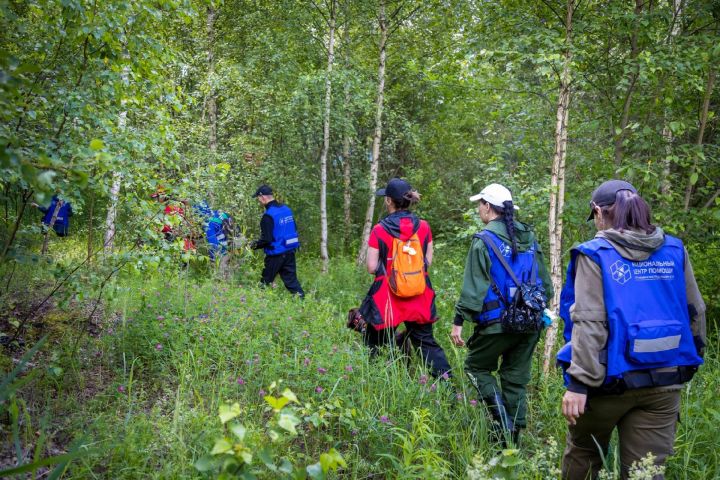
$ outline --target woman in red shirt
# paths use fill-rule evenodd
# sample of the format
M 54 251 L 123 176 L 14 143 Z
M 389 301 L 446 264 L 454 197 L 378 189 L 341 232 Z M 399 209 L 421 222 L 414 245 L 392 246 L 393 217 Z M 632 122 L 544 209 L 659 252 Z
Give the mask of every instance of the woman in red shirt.
M 368 272 L 375 275 L 375 280 L 360 310 L 368 325 L 364 337 L 365 344 L 370 347 L 371 355 L 376 355 L 379 346 L 393 343 L 405 350 L 408 340 L 419 350 L 423 360 L 430 369 L 433 376 L 449 375 L 450 367 L 444 351 L 434 338 L 432 325 L 437 319 L 435 304 L 435 296 L 428 274 L 428 268 L 432 262 L 433 254 L 432 234 L 429 224 L 408 210 L 410 206 L 417 204 L 421 196 L 404 179 L 392 178 L 385 188 L 378 190 L 376 194 L 384 197 L 385 206 L 389 214 L 373 227 L 368 243 L 367 266 Z M 398 296 L 390 287 L 388 272 L 392 272 L 395 238 L 407 243 L 416 234 L 422 249 L 424 264 L 422 271 L 425 282 L 425 287 L 422 293 L 409 297 Z M 400 323 L 405 323 L 406 333 L 395 337 L 394 332 Z

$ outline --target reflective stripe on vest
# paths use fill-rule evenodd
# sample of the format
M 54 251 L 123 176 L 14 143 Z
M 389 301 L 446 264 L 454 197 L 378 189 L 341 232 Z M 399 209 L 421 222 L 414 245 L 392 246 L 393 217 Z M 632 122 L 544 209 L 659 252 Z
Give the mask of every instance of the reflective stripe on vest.
M 270 247 L 263 249 L 267 255 L 278 255 L 298 248 L 300 244 L 293 215 L 291 209 L 286 205 L 279 205 L 268 208 L 266 212 L 273 220 L 273 240 Z

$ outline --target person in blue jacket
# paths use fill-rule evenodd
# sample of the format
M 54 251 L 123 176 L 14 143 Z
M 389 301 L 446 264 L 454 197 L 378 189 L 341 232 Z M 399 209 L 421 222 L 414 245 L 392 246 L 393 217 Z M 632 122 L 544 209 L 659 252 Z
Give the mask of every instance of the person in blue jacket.
M 32 205 L 40 210 L 44 215 L 42 219 L 43 226 L 49 227 L 52 222 L 52 228 L 59 237 L 63 237 L 67 236 L 69 232 L 70 218 L 73 214 L 72 207 L 70 203 L 61 199 L 56 195 L 54 195 L 49 206 L 45 207 L 32 202 Z M 57 216 L 54 223 L 52 221 L 56 208 L 58 208 Z
M 558 354 L 558 363 L 563 367 L 567 388 L 562 401 L 562 412 L 569 424 L 562 466 L 562 479 L 577 480 L 596 477 L 608 453 L 612 431 L 618 430 L 621 477 L 627 479 L 631 465 L 651 454 L 657 467 L 663 465 L 667 457 L 672 454 L 683 383 L 690 381 L 702 360 L 705 338 L 705 305 L 699 292 L 687 252 L 681 241 L 652 224 L 649 206 L 630 183 L 619 180 L 610 180 L 600 185 L 592 194 L 590 217 L 598 230 L 595 238 L 572 249 L 566 283 L 562 291 L 560 314 L 565 322 L 565 345 Z
M 212 210 L 205 201 L 193 206 L 194 210 L 199 214 L 203 221 L 203 227 L 208 247 L 208 255 L 211 261 L 216 262 L 222 275 L 227 277 L 227 269 L 229 261 L 228 250 L 228 237 L 227 226 L 231 221 L 230 216 L 226 213 L 219 210 Z
M 265 212 L 261 219 L 261 237 L 250 245 L 254 249 L 263 249 L 266 255 L 261 280 L 262 285 L 271 285 L 275 278 L 279 274 L 287 290 L 303 298 L 304 292 L 297 278 L 296 267 L 295 251 L 300 245 L 295 221 L 291 209 L 287 206 L 276 201 L 272 189 L 267 185 L 261 185 L 253 196 L 264 206 Z

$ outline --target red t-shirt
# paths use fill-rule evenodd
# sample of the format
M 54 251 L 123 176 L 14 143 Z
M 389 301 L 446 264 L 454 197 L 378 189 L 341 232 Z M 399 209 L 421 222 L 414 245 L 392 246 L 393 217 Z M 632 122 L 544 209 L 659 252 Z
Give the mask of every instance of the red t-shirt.
M 382 320 L 382 325 L 373 325 L 377 329 L 395 327 L 405 321 L 411 321 L 419 323 L 432 323 L 437 319 L 434 304 L 435 295 L 428 278 L 426 288 L 424 293 L 415 297 L 407 298 L 400 298 L 391 293 L 384 272 L 380 272 L 376 275 L 375 282 L 382 282 L 371 295 Z M 380 250 L 380 254 L 385 254 L 385 272 L 390 270 L 393 253 L 391 250 L 393 245 L 393 236 L 379 224 L 374 226 L 368 241 L 368 246 Z M 425 220 L 420 220 L 417 234 L 424 251 L 432 240 L 432 233 L 429 225 Z M 408 240 L 413 234 L 413 225 L 412 218 L 400 218 L 399 231 L 401 240 Z

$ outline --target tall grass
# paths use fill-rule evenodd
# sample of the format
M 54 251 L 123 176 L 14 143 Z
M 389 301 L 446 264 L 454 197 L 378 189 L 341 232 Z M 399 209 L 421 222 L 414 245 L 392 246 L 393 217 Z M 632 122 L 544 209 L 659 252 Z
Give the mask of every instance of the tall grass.
M 436 264 L 434 274 L 440 318 L 435 334 L 446 350 L 454 372 L 453 387 L 437 384 L 418 361 L 409 361 L 390 349 L 371 362 L 359 336 L 344 328 L 344 312 L 360 303 L 370 280 L 349 261 L 334 261 L 329 276 L 314 275 L 320 269 L 312 262 L 301 262 L 299 271 L 308 299 L 293 299 L 282 287 L 263 289 L 255 287 L 258 266 L 246 264 L 231 282 L 223 283 L 173 268 L 119 277 L 100 336 L 83 340 L 78 355 L 71 358 L 71 342 L 61 340 L 68 330 L 49 324 L 55 338 L 53 352 L 45 352 L 62 371 L 61 375 L 45 373 L 22 393 L 29 415 L 50 417 L 49 436 L 55 443 L 85 435 L 93 449 L 67 468 L 66 478 L 203 478 L 193 464 L 210 450 L 223 429 L 216 415 L 221 404 L 240 402 L 242 423 L 250 429 L 261 430 L 269 420 L 263 395 L 273 382 L 281 382 L 298 396 L 304 410 L 318 416 L 305 423 L 285 454 L 298 464 L 311 464 L 332 447 L 341 453 L 348 465 L 336 475 L 346 478 L 465 478 L 481 456 L 487 460 L 497 454 L 497 446 L 488 444 L 484 410 L 462 372 L 465 351 L 451 346 L 448 336 L 462 266 L 449 262 Z M 716 336 L 709 346 L 705 365 L 685 391 L 675 453 L 667 465 L 667 478 L 719 478 L 720 474 L 715 426 L 720 423 L 718 345 Z M 558 409 L 563 391 L 560 375 L 541 376 L 539 356 L 534 364 L 529 400 L 528 424 L 512 472 L 519 478 L 547 478 L 559 465 L 566 427 Z

